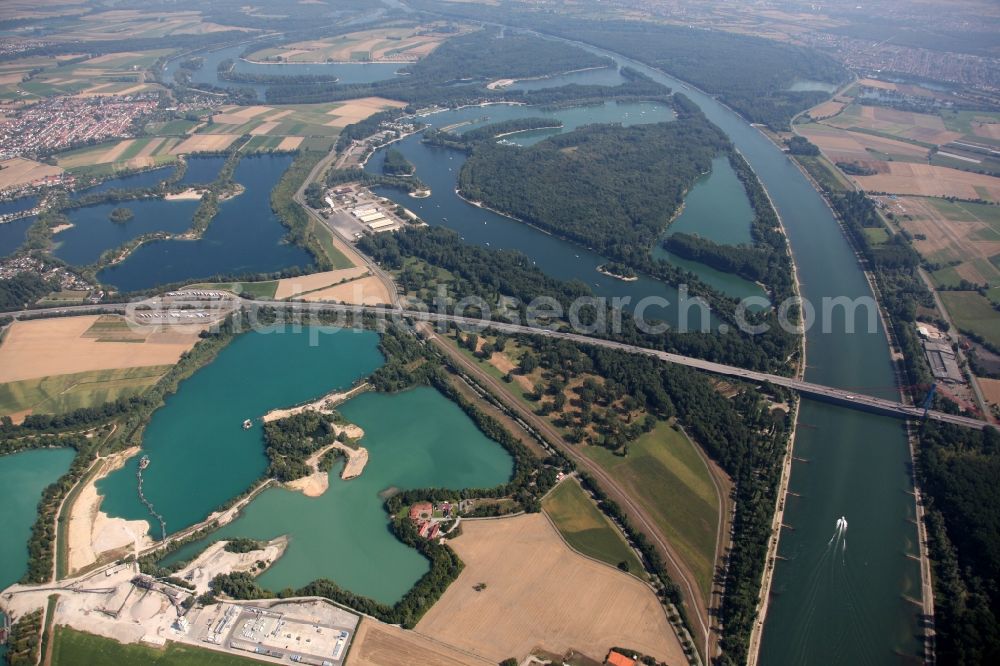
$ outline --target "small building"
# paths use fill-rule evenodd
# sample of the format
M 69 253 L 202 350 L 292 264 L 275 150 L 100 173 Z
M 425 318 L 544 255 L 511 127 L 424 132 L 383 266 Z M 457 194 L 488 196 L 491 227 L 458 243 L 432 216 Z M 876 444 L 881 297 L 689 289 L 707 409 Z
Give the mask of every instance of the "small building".
M 429 502 L 420 502 L 411 506 L 409 513 L 410 519 L 414 521 L 421 520 L 427 520 L 431 518 L 433 510 L 432 504 Z
M 636 660 L 621 653 L 615 650 L 611 650 L 606 658 L 605 663 L 609 666 L 635 666 Z
M 395 225 L 395 221 L 388 219 L 379 220 L 367 223 L 367 226 L 373 231 L 377 231 L 384 230 Z

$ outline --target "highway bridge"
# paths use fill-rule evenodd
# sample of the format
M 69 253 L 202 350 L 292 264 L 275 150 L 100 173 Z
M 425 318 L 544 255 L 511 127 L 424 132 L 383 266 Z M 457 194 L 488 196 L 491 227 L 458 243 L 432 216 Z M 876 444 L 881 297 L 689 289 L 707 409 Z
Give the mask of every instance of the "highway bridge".
M 454 323 L 473 328 L 490 329 L 512 334 L 536 335 L 654 357 L 668 363 L 689 367 L 719 375 L 760 383 L 766 382 L 791 389 L 810 397 L 849 407 L 906 419 L 921 420 L 925 414 L 924 409 L 898 401 L 870 396 L 859 392 L 817 384 L 794 378 L 755 371 L 705 360 L 575 333 L 454 315 L 380 306 L 362 306 L 331 303 L 237 299 L 243 309 L 271 307 L 299 313 L 322 312 L 357 313 L 380 315 L 387 318 L 400 318 L 418 321 Z M 1 314 L 17 318 L 103 313 L 127 313 L 133 311 L 139 303 L 125 304 L 87 305 L 26 310 Z M 981 430 L 992 425 L 980 419 L 930 410 L 925 416 L 933 420 Z M 220 309 L 220 301 L 212 301 L 205 306 L 211 309 Z M 157 307 L 155 301 L 146 301 L 152 308 Z

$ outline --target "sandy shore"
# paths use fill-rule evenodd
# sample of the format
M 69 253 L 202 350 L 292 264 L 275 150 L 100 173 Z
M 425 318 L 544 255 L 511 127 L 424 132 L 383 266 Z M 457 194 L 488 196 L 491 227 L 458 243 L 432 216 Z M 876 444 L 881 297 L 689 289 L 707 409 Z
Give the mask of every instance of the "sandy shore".
M 164 199 L 168 201 L 199 200 L 202 199 L 204 192 L 193 188 L 189 188 L 179 193 L 165 195 Z
M 50 232 L 54 235 L 74 227 L 75 225 L 71 223 L 67 223 L 61 224 L 51 227 Z
M 330 413 L 333 407 L 349 399 L 362 392 L 371 388 L 370 384 L 364 383 L 348 391 L 329 393 L 314 401 L 290 408 L 270 410 L 263 418 L 264 423 L 282 419 L 307 411 L 317 411 L 323 413 Z
M 67 533 L 67 546 L 68 568 L 70 574 L 92 565 L 104 554 L 130 547 L 137 551 L 153 545 L 153 541 L 148 535 L 148 523 L 144 520 L 129 521 L 121 518 L 112 518 L 99 509 L 103 498 L 96 490 L 96 482 L 123 466 L 127 460 L 138 453 L 139 448 L 135 447 L 110 456 L 102 464 L 102 468 L 81 490 L 70 512 Z
M 255 570 L 257 561 L 263 561 L 269 566 L 279 559 L 285 552 L 289 541 L 287 536 L 280 536 L 268 542 L 262 549 L 250 551 L 246 553 L 233 553 L 225 550 L 226 541 L 219 541 L 209 546 L 196 558 L 175 575 L 187 580 L 196 586 L 196 593 L 201 594 L 208 591 L 210 581 L 219 574 Z

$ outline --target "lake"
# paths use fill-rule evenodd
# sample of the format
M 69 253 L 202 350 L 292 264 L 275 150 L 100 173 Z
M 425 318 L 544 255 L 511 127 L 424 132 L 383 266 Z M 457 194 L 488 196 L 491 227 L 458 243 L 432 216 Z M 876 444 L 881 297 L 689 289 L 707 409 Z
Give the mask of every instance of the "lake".
M 644 297 L 666 298 L 672 305 L 667 307 L 653 305 L 646 310 L 646 317 L 676 323 L 678 295 L 674 287 L 644 276 L 633 282 L 626 282 L 597 273 L 597 268 L 610 260 L 595 252 L 522 223 L 467 203 L 455 193 L 458 174 L 466 158 L 465 152 L 424 145 L 420 135 L 414 135 L 391 145 L 403 153 L 416 167 L 416 175 L 432 188 L 432 196 L 417 200 L 394 188 L 378 187 L 375 192 L 407 207 L 429 224 L 449 227 L 461 234 L 465 241 L 494 249 L 514 249 L 523 253 L 549 275 L 564 280 L 580 279 L 598 296 L 610 298 L 632 298 L 631 307 Z M 561 129 L 527 131 L 504 137 L 509 141 L 525 146 L 588 124 L 619 122 L 624 125 L 671 121 L 675 117 L 670 107 L 657 103 L 618 103 L 606 100 L 602 105 L 553 110 L 516 105 L 497 105 L 473 107 L 429 115 L 421 120 L 439 128 L 467 121 L 472 123 L 455 129 L 461 133 L 486 124 L 521 117 L 551 117 L 565 124 Z M 763 295 L 763 290 L 752 282 L 689 261 L 689 266 L 706 281 L 734 296 Z M 718 219 L 718 226 L 740 226 L 742 235 L 749 235 L 749 220 L 740 215 Z M 366 166 L 366 170 L 380 174 L 385 153 L 384 149 L 375 153 Z M 578 74 L 600 77 L 605 70 L 592 70 Z M 747 199 L 739 181 L 736 193 Z M 556 86 L 557 78 L 544 80 Z
M 67 472 L 76 452 L 68 448 L 55 449 L 38 449 L 0 456 L 0 504 L 3 508 L 4 537 L 0 541 L 0 591 L 17 581 L 27 572 L 28 556 L 27 547 L 33 525 L 37 517 L 37 506 L 45 488 Z
M 219 506 L 247 490 L 267 469 L 260 417 L 272 409 L 297 404 L 338 389 L 345 389 L 383 364 L 375 332 L 314 327 L 301 329 L 275 328 L 240 335 L 218 354 L 216 359 L 182 382 L 177 392 L 165 399 L 165 405 L 155 412 L 143 436 L 142 449 L 152 462 L 144 474 L 144 493 L 165 519 L 170 533 L 199 522 Z M 133 519 L 151 519 L 145 507 L 138 501 L 135 475 L 139 457 L 134 457 L 123 467 L 98 483 L 98 489 L 105 497 L 102 509 L 110 515 Z M 242 429 L 244 419 L 254 419 L 253 428 Z M 150 534 L 159 538 L 159 523 Z
M 202 157 L 190 156 L 185 157 L 186 169 L 182 178 L 178 181 L 178 185 L 184 186 L 199 185 L 206 185 L 212 183 L 217 177 L 221 169 L 227 160 L 227 156 L 222 155 L 218 156 L 204 156 Z
M 116 248 L 142 235 L 154 232 L 182 233 L 190 228 L 194 213 L 200 202 L 188 200 L 143 199 L 123 202 L 101 204 L 68 210 L 64 213 L 74 227 L 53 235 L 54 248 L 53 255 L 73 265 L 84 265 L 96 262 L 104 251 Z M 121 224 L 111 221 L 109 214 L 118 207 L 130 209 L 135 217 Z
M 103 269 L 97 276 L 102 283 L 113 285 L 124 292 L 142 290 L 165 284 L 209 278 L 218 275 L 234 275 L 277 272 L 287 268 L 310 265 L 313 258 L 303 249 L 284 241 L 287 231 L 271 208 L 270 197 L 272 190 L 294 159 L 289 155 L 245 156 L 236 167 L 233 179 L 246 188 L 242 194 L 221 203 L 218 213 L 199 240 L 156 240 L 140 246 L 123 262 Z
M 512 458 L 495 442 L 486 437 L 457 405 L 431 387 L 419 387 L 396 394 L 365 393 L 338 407 L 339 412 L 366 432 L 361 444 L 369 450 L 369 460 L 361 476 L 348 481 L 339 480 L 340 463 L 332 470 L 329 490 L 315 499 L 283 488 L 270 488 L 252 501 L 239 518 L 202 541 L 189 544 L 164 560 L 164 564 L 189 557 L 217 539 L 231 537 L 270 539 L 287 533 L 291 541 L 285 555 L 257 580 L 268 590 L 300 587 L 318 578 L 329 578 L 342 587 L 392 605 L 429 569 L 424 557 L 402 543 L 387 529 L 387 517 L 379 493 L 389 488 L 407 489 L 429 487 L 467 488 L 495 486 L 508 481 L 512 472 Z

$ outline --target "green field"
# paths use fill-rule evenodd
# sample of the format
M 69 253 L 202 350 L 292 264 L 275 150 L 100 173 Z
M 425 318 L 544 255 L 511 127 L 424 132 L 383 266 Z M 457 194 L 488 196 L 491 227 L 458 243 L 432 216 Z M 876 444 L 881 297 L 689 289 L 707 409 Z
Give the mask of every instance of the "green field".
M 154 384 L 164 374 L 169 370 L 170 366 L 149 366 L 143 367 L 83 372 L 0 384 L 0 414 L 11 414 L 29 409 L 36 413 L 63 414 L 79 408 L 98 406 L 121 398 L 139 395 Z
M 189 134 L 199 123 L 191 120 L 178 119 L 170 121 L 151 123 L 146 126 L 146 130 L 150 135 L 165 136 L 181 136 Z
M 622 562 L 627 563 L 628 571 L 643 579 L 643 568 L 637 556 L 611 522 L 596 506 L 576 481 L 571 478 L 559 484 L 543 501 L 542 507 L 569 545 L 580 553 L 617 567 Z
M 994 310 L 989 300 L 975 291 L 942 291 L 938 293 L 959 330 L 969 331 L 980 336 L 993 345 L 1000 346 L 1000 312 Z
M 248 293 L 258 298 L 273 298 L 277 289 L 278 281 L 272 280 L 273 281 L 253 282 L 233 282 L 211 283 L 200 283 L 187 286 L 186 289 L 214 290 L 220 290 L 229 291 L 237 294 Z
M 628 456 L 621 457 L 606 449 L 595 446 L 587 446 L 582 452 L 611 474 L 635 500 L 639 502 L 668 537 L 673 547 L 693 571 L 701 588 L 706 595 L 710 594 L 713 575 L 720 500 L 706 465 L 690 440 L 666 422 L 660 422 L 655 428 L 628 445 Z
M 332 231 L 324 224 L 319 224 L 314 219 L 310 219 L 310 232 L 314 235 L 322 249 L 331 263 L 333 269 L 338 269 L 349 268 L 355 265 L 337 248 L 333 241 Z
M 55 629 L 52 651 L 52 666 L 246 666 L 263 662 L 211 650 L 169 642 L 162 650 L 138 644 L 121 644 L 114 640 L 78 631 L 65 626 L 59 626 Z
M 835 167 L 830 166 L 828 161 L 821 156 L 808 156 L 799 155 L 794 156 L 810 175 L 815 180 L 824 188 L 833 192 L 842 192 L 850 190 L 854 188 L 845 179 Z
M 875 228 L 865 228 L 864 233 L 869 243 L 877 245 L 878 244 L 883 244 L 889 240 L 889 234 L 886 229 L 879 227 Z

